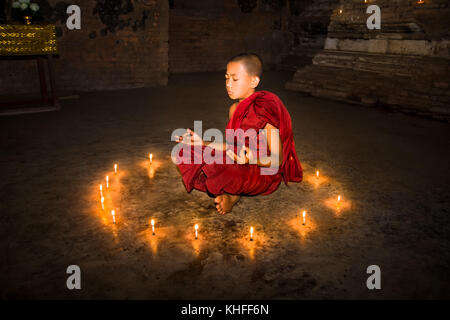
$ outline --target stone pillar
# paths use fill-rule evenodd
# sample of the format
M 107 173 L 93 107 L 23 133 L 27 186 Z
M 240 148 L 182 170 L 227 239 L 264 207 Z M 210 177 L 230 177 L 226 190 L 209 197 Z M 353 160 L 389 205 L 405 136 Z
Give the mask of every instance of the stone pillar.
M 328 33 L 323 49 L 313 57 L 313 64 L 297 70 L 292 80 L 286 84 L 286 88 L 311 94 L 315 96 L 372 106 L 381 105 L 442 119 L 450 120 L 450 9 L 446 0 L 424 0 L 422 4 L 417 0 L 345 0 L 333 11 L 328 28 Z M 376 4 L 381 10 L 381 29 L 369 30 L 366 24 L 367 18 L 371 15 L 366 12 L 368 6 Z
M 339 0 L 289 0 L 289 12 L 287 13 L 288 21 L 288 30 L 291 35 L 290 44 L 290 51 L 282 60 L 279 64 L 279 68 L 285 70 L 290 70 L 294 71 L 298 68 L 312 63 L 312 59 L 317 52 L 324 48 L 325 40 L 327 36 L 327 29 L 330 22 L 330 17 L 333 11 L 339 5 Z

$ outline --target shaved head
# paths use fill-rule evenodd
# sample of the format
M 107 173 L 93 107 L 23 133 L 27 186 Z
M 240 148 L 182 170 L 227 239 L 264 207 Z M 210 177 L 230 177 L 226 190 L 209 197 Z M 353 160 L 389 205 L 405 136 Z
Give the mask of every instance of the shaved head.
M 252 53 L 241 53 L 239 54 L 234 56 L 230 59 L 228 60 L 227 64 L 231 62 L 241 62 L 244 66 L 247 72 L 250 76 L 255 76 L 260 77 L 262 73 L 262 61 L 260 57 L 256 54 Z

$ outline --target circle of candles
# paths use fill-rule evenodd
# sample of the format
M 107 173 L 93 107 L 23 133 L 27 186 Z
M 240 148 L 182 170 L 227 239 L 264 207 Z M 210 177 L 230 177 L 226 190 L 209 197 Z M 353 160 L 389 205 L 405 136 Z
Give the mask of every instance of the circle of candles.
M 303 217 L 303 225 L 305 225 L 306 221 L 306 211 L 303 211 L 302 215 Z
M 250 228 L 250 241 L 253 241 L 253 234 L 254 230 L 253 226 L 251 227 Z
M 112 210 L 111 212 L 113 220 L 114 225 L 116 223 L 115 216 L 115 210 Z
M 109 176 L 106 176 L 106 187 L 109 188 Z
M 104 210 L 104 198 L 102 195 L 101 200 L 102 209 Z
M 152 153 L 149 154 L 150 164 L 152 164 L 152 157 L 153 157 Z
M 151 219 L 152 231 L 152 235 L 155 235 L 155 231 L 154 224 L 155 224 L 154 219 Z
M 194 229 L 195 227 L 195 238 L 197 241 L 198 237 L 198 224 L 195 224 Z
M 114 164 L 114 169 L 116 174 L 117 173 L 117 169 L 118 165 L 116 164 Z

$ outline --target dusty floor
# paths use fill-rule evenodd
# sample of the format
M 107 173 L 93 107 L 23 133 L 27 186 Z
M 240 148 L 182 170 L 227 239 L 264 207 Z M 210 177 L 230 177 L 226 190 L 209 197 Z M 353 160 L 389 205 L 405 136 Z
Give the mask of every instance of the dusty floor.
M 231 214 L 218 216 L 211 198 L 200 192 L 187 193 L 176 169 L 170 160 L 170 134 L 177 127 L 193 127 L 193 120 L 204 120 L 204 128 L 225 128 L 230 100 L 226 97 L 222 72 L 171 76 L 169 87 L 82 94 L 80 99 L 61 101 L 63 109 L 58 112 L 6 117 L 0 117 L 0 289 L 2 298 L 175 298 L 290 299 L 333 298 L 450 298 L 450 125 L 444 123 L 378 109 L 371 109 L 308 97 L 282 89 L 289 73 L 265 73 L 261 88 L 273 91 L 283 100 L 292 117 L 297 152 L 304 168 L 305 180 L 299 184 L 282 185 L 270 196 L 242 198 Z M 66 289 L 66 268 L 73 264 L 80 265 L 82 290 Z M 373 264 L 381 266 L 381 290 L 366 289 L 366 268 Z M 106 194 L 106 214 L 101 211 L 98 187 L 108 173 L 111 178 L 111 188 Z M 308 211 L 306 227 L 299 225 L 296 216 L 302 208 Z M 195 222 L 200 225 L 199 241 L 193 240 Z M 117 224 L 113 225 L 109 212 L 114 207 L 117 212 Z M 150 218 L 156 219 L 156 236 L 151 236 Z M 255 226 L 255 241 L 249 242 L 249 226 Z M 339 211 L 335 205 L 335 198 L 340 194 L 344 202 Z M 149 171 L 148 152 L 154 155 L 153 171 Z M 114 162 L 119 164 L 119 176 L 112 174 Z M 322 176 L 318 183 L 313 176 L 317 167 Z

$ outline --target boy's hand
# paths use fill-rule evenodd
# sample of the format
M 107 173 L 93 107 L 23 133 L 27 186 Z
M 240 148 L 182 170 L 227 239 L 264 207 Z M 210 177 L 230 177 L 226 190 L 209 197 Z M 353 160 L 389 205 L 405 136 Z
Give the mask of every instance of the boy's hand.
M 253 159 L 253 153 L 247 146 L 243 146 L 240 150 L 239 152 L 239 156 L 235 154 L 232 150 L 227 150 L 227 155 L 229 156 L 239 164 L 248 164 Z
M 204 143 L 201 137 L 196 133 L 190 129 L 188 128 L 186 133 L 181 136 L 176 136 L 174 137 L 178 140 L 175 142 L 180 143 L 182 143 L 193 146 L 192 145 L 196 146 L 197 145 L 201 145 L 201 147 Z

